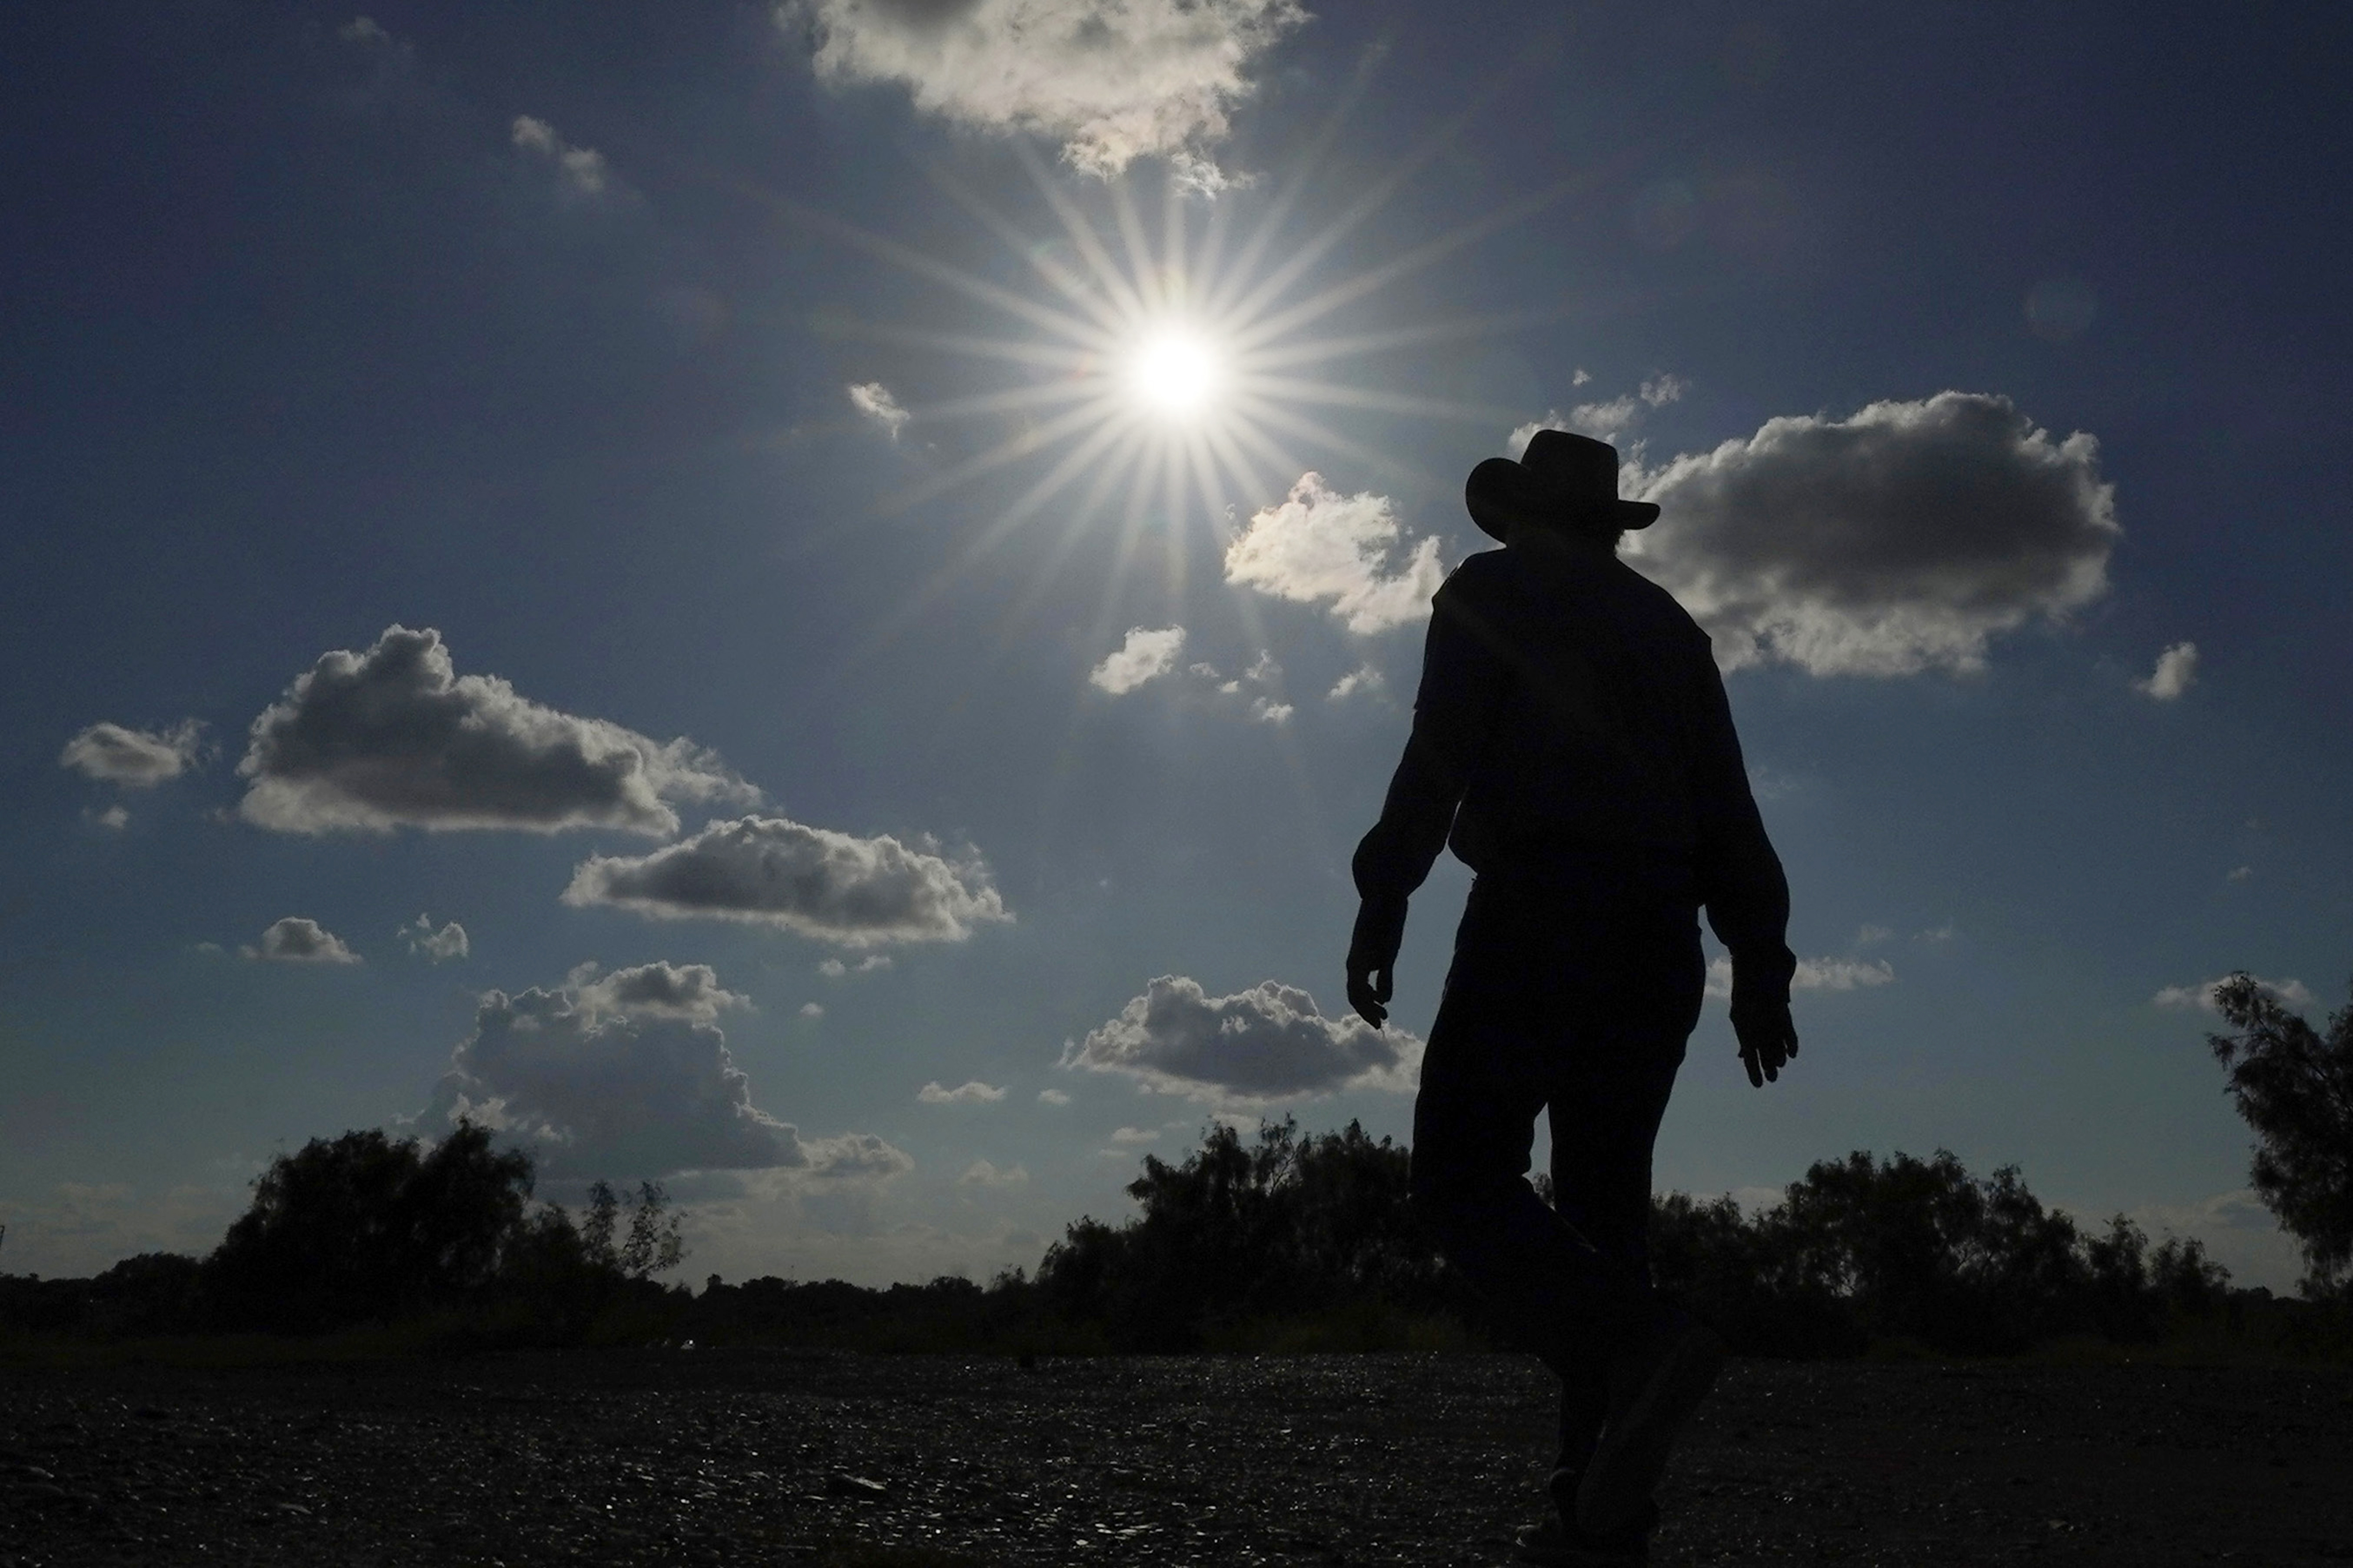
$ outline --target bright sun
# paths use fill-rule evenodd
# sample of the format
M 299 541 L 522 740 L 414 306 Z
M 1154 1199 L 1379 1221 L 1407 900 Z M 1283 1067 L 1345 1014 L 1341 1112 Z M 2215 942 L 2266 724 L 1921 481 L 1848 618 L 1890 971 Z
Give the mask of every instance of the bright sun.
M 1138 345 L 1128 369 L 1130 390 L 1143 404 L 1170 415 L 1182 416 L 1199 413 L 1214 391 L 1219 378 L 1217 358 L 1208 342 L 1197 331 L 1182 327 L 1166 327 L 1153 332 Z

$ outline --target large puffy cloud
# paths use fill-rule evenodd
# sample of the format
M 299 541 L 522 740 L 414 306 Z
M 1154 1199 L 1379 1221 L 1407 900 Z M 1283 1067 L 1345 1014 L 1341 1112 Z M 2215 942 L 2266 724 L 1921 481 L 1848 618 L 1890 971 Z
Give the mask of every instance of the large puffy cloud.
M 965 940 L 977 925 L 1011 920 L 983 864 L 974 858 L 961 863 L 904 845 L 888 835 L 867 839 L 769 816 L 712 823 L 697 835 L 642 857 L 594 857 L 578 867 L 563 898 L 572 905 L 616 905 L 658 919 L 714 918 L 779 925 L 824 941 L 857 947 L 895 942 Z
M 1250 89 L 1246 71 L 1254 58 L 1306 16 L 1295 0 L 806 0 L 778 7 L 779 21 L 813 23 L 818 73 L 839 81 L 893 81 L 907 86 L 919 110 L 991 132 L 1033 132 L 1059 139 L 1073 165 L 1107 177 L 1142 155 L 1164 155 L 1192 183 L 1212 190 L 1225 182 L 1200 151 L 1226 135 L 1229 108 Z
M 1130 1076 L 1154 1089 L 1208 1102 L 1259 1102 L 1361 1087 L 1410 1092 L 1423 1042 L 1403 1030 L 1377 1031 L 1354 1016 L 1324 1017 L 1309 993 L 1269 980 L 1236 994 L 1212 998 L 1191 978 L 1162 975 L 1110 1020 L 1062 1052 L 1061 1066 Z
M 1187 633 L 1181 625 L 1163 628 L 1131 627 L 1121 647 L 1108 655 L 1090 671 L 1090 684 L 1113 695 L 1122 695 L 1170 671 L 1183 648 Z
M 365 651 L 331 650 L 254 721 L 239 773 L 251 781 L 238 811 L 248 821 L 278 831 L 387 830 L 403 826 L 431 829 L 518 829 L 546 832 L 607 826 L 662 837 L 680 828 L 670 801 L 756 800 L 759 795 L 710 752 L 682 739 L 661 743 L 607 721 L 566 714 L 526 700 L 497 676 L 456 675 L 450 654 L 435 629 L 412 630 L 395 625 Z
M 344 964 L 360 963 L 361 958 L 343 941 L 310 918 L 287 917 L 278 920 L 264 931 L 257 943 L 239 949 L 245 957 L 277 963 Z
M 723 1012 L 748 1005 L 705 965 L 657 963 L 596 976 L 586 968 L 559 989 L 485 994 L 478 1007 L 475 1030 L 459 1047 L 425 1116 L 428 1126 L 450 1125 L 467 1116 L 498 1130 L 534 1155 L 542 1171 L 552 1177 L 634 1180 L 688 1171 L 786 1169 L 804 1174 L 882 1174 L 913 1164 L 903 1153 L 867 1133 L 810 1140 L 753 1104 L 749 1079 L 733 1063 L 717 1020 Z
M 202 721 L 191 718 L 171 727 L 156 731 L 140 730 L 107 721 L 96 722 L 73 736 L 60 753 L 59 765 L 79 771 L 87 777 L 131 788 L 147 788 L 196 766 L 202 756 Z
M 2111 486 L 2099 478 L 2097 441 L 2082 432 L 2056 440 L 2001 397 L 1946 391 L 1924 401 L 1875 403 L 1844 420 L 1811 416 L 1771 419 L 1751 437 L 1676 458 L 1652 472 L 1629 467 L 1630 492 L 1662 507 L 1661 521 L 1629 540 L 1628 558 L 1671 590 L 1708 630 L 1725 668 L 1778 658 L 1816 674 L 1907 675 L 1929 668 L 1970 669 L 1981 665 L 1989 638 L 2039 616 L 2056 619 L 2105 592 L 2106 561 L 2118 535 Z
M 1283 502 L 1260 510 L 1226 552 L 1225 580 L 1292 601 L 1323 604 L 1355 634 L 1368 635 L 1427 618 L 1431 596 L 1444 578 L 1435 538 L 1424 538 L 1403 549 L 1403 560 L 1392 563 L 1403 531 L 1388 498 L 1367 492 L 1345 497 L 1325 485 L 1319 473 L 1303 473 Z

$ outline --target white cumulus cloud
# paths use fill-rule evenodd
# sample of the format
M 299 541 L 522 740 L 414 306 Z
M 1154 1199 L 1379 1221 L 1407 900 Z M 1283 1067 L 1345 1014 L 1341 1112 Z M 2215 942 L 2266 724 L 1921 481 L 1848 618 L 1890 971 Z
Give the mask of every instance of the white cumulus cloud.
M 470 1116 L 533 1153 L 543 1173 L 554 1177 L 635 1180 L 687 1171 L 787 1169 L 809 1175 L 907 1168 L 907 1156 L 868 1134 L 809 1140 L 753 1104 L 749 1079 L 734 1065 L 716 1020 L 724 1012 L 748 1006 L 705 965 L 656 962 L 591 979 L 586 966 L 562 988 L 483 995 L 473 1031 L 459 1047 L 424 1118 L 434 1128 Z
M 1066 1092 L 1056 1089 L 1049 1088 L 1040 1090 L 1037 1098 L 1042 1103 L 1056 1106 L 1064 1106 L 1071 1103 L 1071 1096 Z
M 144 731 L 106 721 L 92 724 L 71 738 L 59 755 L 59 764 L 94 779 L 129 788 L 148 788 L 197 766 L 203 758 L 202 721 L 188 719 L 168 728 Z
M 847 388 L 848 398 L 860 414 L 882 426 L 894 443 L 911 417 L 910 413 L 886 386 L 879 381 L 849 384 Z
M 1377 698 L 1387 695 L 1388 688 L 1386 678 L 1378 668 L 1366 664 L 1341 677 L 1327 693 L 1327 700 L 1343 701 L 1356 695 Z
M 1210 1102 L 1256 1102 L 1360 1088 L 1410 1093 L 1422 1047 L 1420 1039 L 1402 1030 L 1377 1031 L 1353 1015 L 1326 1018 L 1307 992 L 1270 981 L 1231 995 L 1211 997 L 1191 978 L 1166 975 L 1155 979 L 1113 1018 L 1063 1050 L 1062 1067 L 1125 1075 L 1155 1090 Z
M 1318 472 L 1303 473 L 1282 503 L 1261 509 L 1227 549 L 1225 581 L 1292 601 L 1323 605 L 1354 634 L 1369 635 L 1427 618 L 1430 597 L 1444 578 L 1434 536 L 1406 544 L 1390 499 L 1365 491 L 1346 497 L 1329 488 Z
M 1661 521 L 1629 539 L 1627 558 L 1671 590 L 1711 634 L 1725 668 L 1777 658 L 1818 675 L 1904 676 L 1936 668 L 1962 671 L 1981 667 L 1989 639 L 2036 617 L 2056 620 L 2105 592 L 2107 558 L 2120 532 L 2094 437 L 2080 432 L 2056 440 L 2001 397 L 1947 391 L 1922 401 L 1873 403 L 1845 420 L 1815 416 L 1772 418 L 1754 435 L 1644 472 L 1630 465 L 1620 489 L 1662 506 Z
M 839 82 L 895 82 L 907 88 L 917 109 L 972 128 L 997 132 L 1032 132 L 1057 139 L 1072 165 L 1102 176 L 1115 174 L 1139 156 L 1164 156 L 1187 184 L 1213 192 L 1226 181 L 1204 153 L 1227 134 L 1230 109 L 1251 90 L 1248 70 L 1261 54 L 1307 16 L 1295 0 L 801 0 L 778 6 L 779 22 L 812 27 L 818 75 Z
M 2197 1007 L 2211 1012 L 2220 1012 L 2214 995 L 2230 976 L 2221 976 L 2191 985 L 2170 985 L 2161 988 L 2151 999 L 2155 1005 L 2171 1008 Z M 2309 988 L 2295 977 L 2273 980 L 2253 976 L 2258 992 L 2292 1008 L 2311 1005 L 2316 999 Z
M 266 929 L 256 944 L 241 947 L 239 951 L 246 958 L 281 963 L 343 964 L 360 963 L 361 957 L 340 939 L 310 918 L 290 916 L 278 920 Z
M 1003 1088 L 991 1086 L 977 1080 L 971 1080 L 953 1089 L 946 1088 L 936 1079 L 923 1085 L 917 1094 L 918 1101 L 926 1104 L 951 1104 L 992 1103 L 1004 1100 L 1008 1091 Z
M 770 924 L 849 947 L 913 942 L 963 941 L 979 925 L 1011 921 L 984 864 L 976 858 L 956 862 L 884 836 L 864 838 L 774 817 L 750 816 L 711 824 L 696 835 L 642 857 L 595 857 L 579 865 L 562 899 L 573 906 L 613 905 L 657 919 L 710 918 Z
M 399 932 L 411 952 L 426 958 L 433 963 L 467 957 L 470 952 L 470 940 L 463 926 L 453 920 L 437 929 L 432 923 L 428 914 L 421 913 L 415 923 L 400 928 Z
M 2135 682 L 2136 689 L 2158 700 L 2169 701 L 2179 698 L 2194 681 L 2200 656 L 2194 642 L 2184 641 L 2168 647 L 2160 652 L 2151 675 L 2147 679 Z
M 758 794 L 706 750 L 682 739 L 662 743 L 608 721 L 566 714 L 526 700 L 500 677 L 458 674 L 438 631 L 395 626 L 364 652 L 330 650 L 255 721 L 238 773 L 251 782 L 238 809 L 245 820 L 276 831 L 512 829 L 545 832 L 603 826 L 665 837 L 681 826 L 670 801 L 758 800 Z
M 1122 695 L 1169 672 L 1183 650 L 1187 634 L 1182 626 L 1155 629 L 1131 627 L 1121 647 L 1108 655 L 1089 672 L 1090 684 L 1112 695 Z
M 1001 1168 L 987 1159 L 975 1160 L 957 1180 L 960 1185 L 992 1187 L 1016 1186 L 1026 1184 L 1029 1178 L 1025 1167 L 1018 1163 Z

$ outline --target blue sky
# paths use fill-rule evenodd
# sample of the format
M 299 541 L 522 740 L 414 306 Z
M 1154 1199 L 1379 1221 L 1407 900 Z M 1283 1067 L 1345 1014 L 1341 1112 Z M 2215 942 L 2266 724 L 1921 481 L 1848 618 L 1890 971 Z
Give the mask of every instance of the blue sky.
M 689 1206 L 691 1274 L 908 1279 L 1029 1264 L 1081 1212 L 1116 1216 L 1141 1152 L 1179 1153 L 1213 1115 L 1402 1132 L 1465 876 L 1448 861 L 1416 902 L 1389 1034 L 1340 1017 L 1350 852 L 1403 742 L 1429 588 L 1483 540 L 1461 510 L 1461 476 L 1547 423 L 1607 436 L 1666 515 L 1632 554 L 1715 633 L 1766 816 L 1791 873 L 1803 1056 L 1777 1087 L 1747 1088 L 1719 1006 L 1704 1017 L 1659 1147 L 1660 1185 L 1757 1197 L 1848 1149 L 1953 1149 L 1976 1170 L 2015 1162 L 2045 1200 L 2200 1237 L 2248 1283 L 2292 1283 L 2294 1255 L 2245 1192 L 2247 1142 L 2202 1044 L 2201 985 L 2245 967 L 2317 1018 L 2353 971 L 2348 634 L 2345 24 L 2306 9 L 2226 36 L 2206 14 L 1837 5 L 1300 8 L 1282 0 L 815 0 L 766 5 L 19 8 L 0 24 L 0 1267 L 69 1274 L 150 1247 L 208 1248 L 269 1154 L 347 1128 L 490 1117 L 542 1153 L 544 1193 L 658 1176 Z

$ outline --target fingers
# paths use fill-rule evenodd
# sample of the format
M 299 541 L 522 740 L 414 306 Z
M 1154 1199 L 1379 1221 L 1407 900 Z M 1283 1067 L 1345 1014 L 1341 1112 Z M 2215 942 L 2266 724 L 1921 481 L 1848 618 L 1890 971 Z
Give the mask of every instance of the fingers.
M 1387 1015 L 1386 1004 L 1392 994 L 1392 984 L 1388 970 L 1379 971 L 1376 981 L 1375 972 L 1352 969 L 1348 972 L 1346 990 L 1348 999 L 1353 1009 L 1376 1029 L 1383 1028 Z
M 1757 1054 L 1753 1048 L 1744 1045 L 1738 1054 L 1752 1086 L 1761 1089 L 1766 1081 Z

